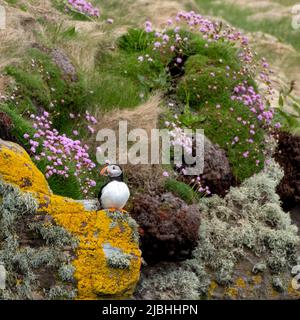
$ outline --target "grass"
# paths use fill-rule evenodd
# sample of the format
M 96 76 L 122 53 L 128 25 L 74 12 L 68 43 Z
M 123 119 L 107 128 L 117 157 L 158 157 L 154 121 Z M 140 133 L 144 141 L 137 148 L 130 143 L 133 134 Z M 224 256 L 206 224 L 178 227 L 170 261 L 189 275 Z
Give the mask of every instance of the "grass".
M 195 0 L 198 6 L 201 13 L 215 16 L 222 17 L 234 26 L 249 32 L 253 32 L 260 31 L 271 34 L 276 37 L 281 41 L 292 45 L 295 49 L 300 50 L 300 30 L 293 30 L 291 23 L 291 17 L 283 17 L 279 20 L 263 19 L 259 20 L 249 19 L 250 16 L 256 12 L 247 8 L 242 8 L 235 4 L 231 4 L 221 3 L 214 0 L 210 1 L 204 0 Z M 286 0 L 281 0 L 282 3 L 286 4 Z M 290 1 L 292 5 L 296 1 Z
M 171 192 L 176 196 L 177 196 L 189 204 L 192 204 L 193 202 L 197 197 L 198 196 L 194 190 L 188 185 L 183 182 L 178 181 L 174 179 L 167 179 L 165 182 L 165 189 L 170 192 Z
M 65 197 L 69 197 L 73 199 L 78 200 L 82 199 L 82 193 L 80 187 L 80 185 L 78 179 L 72 174 L 74 174 L 74 170 L 70 170 L 70 175 L 68 178 L 64 178 L 60 176 L 56 175 L 51 176 L 48 180 L 49 185 L 54 194 L 60 195 Z
M 12 122 L 13 126 L 11 130 L 11 134 L 15 137 L 19 144 L 20 144 L 26 148 L 29 149 L 30 147 L 28 141 L 22 136 L 26 133 L 33 135 L 35 131 L 32 127 L 30 121 L 26 119 L 20 114 L 10 106 L 6 104 L 0 104 L 0 110 L 8 115 Z
M 107 111 L 114 109 L 121 109 L 134 107 L 145 101 L 151 92 L 158 89 L 162 89 L 168 85 L 168 76 L 165 69 L 165 65 L 158 61 L 151 63 L 142 63 L 138 61 L 138 57 L 145 54 L 150 51 L 149 47 L 152 37 L 145 34 L 142 30 L 130 29 L 128 34 L 122 36 L 117 40 L 118 50 L 110 53 L 106 51 L 102 51 L 97 55 L 96 67 L 93 80 L 91 82 L 96 85 L 91 87 L 94 94 L 92 100 L 95 105 L 102 110 Z
M 70 40 L 76 40 L 78 37 L 78 32 L 77 32 L 75 27 L 73 26 L 65 26 L 64 22 L 63 20 L 56 24 L 49 23 L 48 21 L 43 20 L 39 20 L 39 22 L 44 28 L 44 34 L 38 34 L 44 44 L 45 45 L 49 47 L 54 47 L 58 45 L 60 45 Z
M 89 94 L 85 88 L 83 81 L 72 82 L 64 79 L 61 70 L 55 65 L 47 54 L 37 49 L 30 49 L 26 57 L 21 64 L 6 66 L 6 71 L 8 75 L 12 76 L 15 80 L 17 88 L 18 102 L 22 105 L 28 105 L 29 109 L 37 109 L 41 108 L 48 111 L 53 111 L 52 105 L 55 105 L 55 111 L 57 115 L 53 120 L 55 127 L 59 130 L 63 129 L 66 131 L 69 112 L 81 112 L 86 104 L 86 99 Z
M 297 0 L 272 0 L 275 1 L 277 3 L 278 3 L 282 5 L 287 6 L 299 4 L 299 1 Z

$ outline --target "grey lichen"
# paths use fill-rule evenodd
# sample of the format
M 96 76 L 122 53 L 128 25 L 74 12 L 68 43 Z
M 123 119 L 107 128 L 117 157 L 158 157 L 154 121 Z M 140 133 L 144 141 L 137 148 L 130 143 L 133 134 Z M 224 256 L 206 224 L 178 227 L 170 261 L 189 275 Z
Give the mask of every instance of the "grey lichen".
M 200 295 L 199 289 L 201 285 L 200 281 L 196 274 L 184 266 L 174 265 L 169 263 L 158 267 L 152 267 L 145 273 L 143 273 L 135 294 L 136 299 L 175 300 L 181 300 L 190 299 L 194 300 L 199 299 Z
M 272 283 L 273 287 L 276 291 L 281 292 L 281 293 L 285 291 L 286 289 L 282 281 L 279 276 L 273 276 L 272 279 Z
M 71 245 L 72 248 L 76 248 L 78 244 L 78 241 L 72 236 L 70 232 L 66 231 L 63 227 L 54 225 L 52 224 L 41 222 L 34 222 L 36 223 L 31 223 L 29 226 L 30 230 L 32 230 L 38 232 L 42 237 L 46 241 L 47 245 L 54 247 L 59 247 L 61 248 L 66 246 Z
M 74 299 L 76 296 L 76 291 L 74 290 L 70 290 L 63 286 L 54 286 L 46 293 L 47 297 L 51 300 L 67 300 Z
M 67 231 L 51 222 L 44 223 L 35 219 L 39 216 L 37 212 L 38 204 L 30 192 L 23 192 L 17 187 L 4 182 L 0 180 L 0 260 L 4 265 L 6 272 L 6 286 L 4 290 L 0 290 L 0 299 L 45 299 L 61 297 L 74 297 L 76 292 L 74 282 L 70 284 L 71 273 L 66 271 L 62 272 L 63 266 L 70 264 L 70 256 L 65 253 L 67 247 L 69 251 L 76 245 L 76 241 Z M 60 275 L 60 279 L 56 276 Z
M 261 273 L 265 271 L 266 269 L 267 271 L 267 267 L 266 263 L 262 262 L 259 262 L 255 264 L 252 269 L 252 273 L 255 274 Z
M 118 248 L 113 247 L 109 244 L 107 243 L 102 245 L 103 249 L 106 259 L 107 263 L 111 268 L 122 269 L 129 269 L 130 267 L 132 256 L 123 252 Z
M 200 204 L 202 215 L 202 225 L 200 229 L 200 242 L 194 253 L 195 258 L 203 263 L 214 272 L 216 280 L 221 284 L 225 284 L 231 281 L 233 271 L 237 262 L 247 255 L 247 250 L 251 251 L 257 256 L 261 256 L 266 264 L 270 268 L 272 273 L 278 273 L 288 269 L 290 264 L 295 263 L 297 250 L 300 240 L 297 234 L 297 227 L 291 223 L 290 216 L 281 210 L 279 196 L 275 193 L 276 187 L 283 175 L 282 171 L 276 163 L 271 161 L 264 171 L 246 180 L 240 187 L 231 189 L 224 199 L 217 196 L 202 200 Z
M 58 273 L 62 281 L 72 281 L 74 280 L 74 276 L 75 268 L 72 264 L 64 264 L 59 268 Z

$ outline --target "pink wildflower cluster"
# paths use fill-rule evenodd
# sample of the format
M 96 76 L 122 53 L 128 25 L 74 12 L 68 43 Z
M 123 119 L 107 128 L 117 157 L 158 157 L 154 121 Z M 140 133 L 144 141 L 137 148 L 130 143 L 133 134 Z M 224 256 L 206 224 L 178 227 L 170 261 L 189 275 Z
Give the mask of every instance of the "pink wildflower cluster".
M 174 146 L 178 146 L 182 147 L 185 152 L 190 155 L 192 154 L 193 148 L 193 141 L 192 137 L 185 132 L 185 130 L 180 127 L 181 123 L 178 119 L 177 115 L 174 116 L 175 121 L 174 122 L 170 122 L 166 121 L 165 124 L 170 130 L 169 129 L 169 134 L 172 139 L 171 140 L 171 145 Z
M 171 138 L 171 146 L 178 146 L 182 147 L 187 154 L 192 155 L 193 151 L 193 140 L 190 134 L 180 127 L 181 123 L 179 120 L 177 115 L 174 115 L 174 121 L 172 122 L 166 121 L 165 124 L 169 130 L 169 134 Z M 189 185 L 195 190 L 202 194 L 210 195 L 211 193 L 208 186 L 204 187 L 201 181 L 201 176 L 193 177 L 195 176 L 190 176 Z M 185 180 L 188 179 L 186 169 L 184 164 L 182 165 L 176 165 L 176 168 L 180 175 L 184 176 Z M 168 177 L 170 175 L 165 171 L 162 176 Z
M 54 175 L 63 176 L 61 177 L 68 178 L 72 174 L 77 177 L 81 184 L 82 192 L 87 195 L 89 188 L 93 187 L 97 184 L 95 181 L 87 177 L 82 180 L 82 176 L 87 176 L 96 166 L 89 157 L 88 151 L 89 147 L 86 145 L 82 145 L 81 140 L 74 140 L 68 137 L 64 134 L 61 135 L 56 129 L 52 128 L 52 122 L 49 118 L 49 113 L 45 111 L 42 116 L 36 116 L 31 114 L 30 118 L 34 120 L 33 127 L 36 131 L 32 138 L 28 133 L 24 134 L 24 138 L 28 140 L 31 147 L 30 150 L 34 154 L 37 161 L 43 160 L 47 162 L 45 175 L 47 179 Z M 70 164 L 75 164 L 75 173 L 70 173 Z
M 72 8 L 81 13 L 92 17 L 98 17 L 100 16 L 100 12 L 99 9 L 94 7 L 90 2 L 83 0 L 68 0 L 68 3 Z
M 188 12 L 179 12 L 173 20 L 169 19 L 166 23 L 165 28 L 161 31 L 154 31 L 151 21 L 146 21 L 145 26 L 145 32 L 154 32 L 155 38 L 153 42 L 153 51 L 160 54 L 162 57 L 169 53 L 175 54 L 175 64 L 180 65 L 183 61 L 183 49 L 189 41 L 188 37 L 183 37 L 180 31 L 182 27 L 186 30 L 186 26 L 192 32 L 199 33 L 204 40 L 206 40 L 204 47 L 208 48 L 210 44 L 219 41 L 232 43 L 239 48 L 239 58 L 242 65 L 241 69 L 234 77 L 238 75 L 243 75 L 258 71 L 260 75 L 260 80 L 266 87 L 266 93 L 272 98 L 273 91 L 271 86 L 270 75 L 272 72 L 269 68 L 268 64 L 264 58 L 257 61 L 257 54 L 250 49 L 248 39 L 239 31 L 227 24 L 226 25 L 221 22 L 213 21 L 201 15 L 197 14 L 193 11 Z M 153 62 L 154 57 L 145 57 L 141 56 L 137 58 L 140 62 L 147 61 Z
M 261 124 L 263 126 L 270 126 L 274 115 L 274 110 L 267 105 L 268 99 L 272 100 L 273 91 L 270 77 L 272 73 L 265 58 L 257 59 L 257 54 L 251 50 L 248 39 L 239 31 L 232 27 L 221 22 L 213 21 L 192 11 L 190 12 L 179 12 L 174 19 L 170 19 L 166 22 L 165 27 L 162 31 L 155 31 L 150 21 L 147 21 L 145 25 L 145 32 L 153 32 L 155 36 L 152 44 L 153 56 L 141 56 L 137 58 L 141 62 L 153 61 L 158 54 L 162 60 L 166 56 L 168 61 L 170 54 L 174 56 L 174 64 L 182 68 L 184 57 L 184 49 L 188 44 L 189 38 L 185 36 L 181 29 L 190 31 L 201 36 L 205 40 L 204 47 L 206 48 L 219 41 L 233 44 L 238 50 L 238 56 L 241 63 L 241 68 L 237 71 L 231 70 L 230 66 L 226 66 L 226 77 L 232 76 L 233 80 L 259 74 L 259 78 L 262 89 L 260 90 L 261 94 L 257 93 L 254 88 L 245 82 L 241 83 L 235 87 L 231 97 L 232 100 L 241 102 L 248 107 Z M 252 154 L 253 145 L 255 141 L 255 136 L 258 129 L 248 118 L 237 117 L 236 121 L 249 128 L 249 133 L 247 138 L 242 140 L 239 136 L 239 130 L 237 130 L 236 135 L 232 140 L 226 143 L 233 145 L 244 143 L 249 144 L 249 150 L 241 153 L 241 157 L 246 158 L 250 158 L 254 157 L 257 166 L 259 162 Z M 189 149 L 188 141 L 185 138 L 180 142 L 183 147 L 187 144 Z M 170 132 L 180 135 L 181 131 L 179 127 Z M 214 106 L 217 110 L 222 108 L 222 104 L 217 104 Z M 217 86 L 208 86 L 212 90 L 218 90 Z M 232 113 L 235 111 L 233 106 L 229 108 Z M 212 72 L 210 76 L 215 78 L 216 74 Z M 280 123 L 274 126 L 279 127 Z M 219 63 L 223 63 L 222 58 Z M 221 124 L 223 119 L 219 119 Z
M 274 114 L 274 110 L 270 108 L 267 109 L 263 100 L 260 94 L 256 93 L 256 92 L 252 86 L 248 86 L 246 82 L 236 86 L 234 89 L 234 93 L 231 97 L 232 100 L 241 102 L 250 109 L 251 112 L 254 113 L 258 120 L 268 125 L 270 124 L 272 119 L 273 119 Z
M 166 24 L 166 28 L 159 32 L 155 32 L 155 36 L 156 38 L 153 43 L 153 50 L 160 50 L 163 54 L 169 51 L 174 52 L 179 56 L 175 59 L 179 65 L 182 61 L 182 55 L 181 57 L 182 50 L 180 49 L 188 39 L 188 38 L 180 36 L 181 24 L 187 25 L 191 32 L 200 32 L 202 36 L 207 42 L 204 47 L 208 47 L 211 42 L 215 42 L 220 40 L 230 42 L 238 42 L 243 49 L 240 53 L 240 59 L 244 62 L 252 62 L 254 55 L 248 47 L 248 39 L 238 31 L 228 25 L 224 27 L 218 22 L 214 22 L 192 11 L 190 12 L 179 12 L 175 18 L 175 21 L 169 19 Z M 151 21 L 146 21 L 145 26 L 145 32 L 154 32 Z M 173 29 L 173 33 L 172 37 L 167 31 L 172 27 Z
M 86 128 L 87 129 L 89 133 L 93 134 L 95 132 L 94 125 L 97 124 L 97 120 L 94 116 L 89 113 L 89 111 L 85 111 L 85 112 L 83 115 L 79 113 L 78 114 L 70 113 L 69 115 L 70 119 L 74 120 L 75 121 L 73 122 L 81 120 L 77 124 L 77 126 L 82 126 L 84 122 L 83 120 L 85 120 Z M 80 135 L 79 134 L 79 131 L 75 129 L 73 131 L 73 135 L 76 136 Z

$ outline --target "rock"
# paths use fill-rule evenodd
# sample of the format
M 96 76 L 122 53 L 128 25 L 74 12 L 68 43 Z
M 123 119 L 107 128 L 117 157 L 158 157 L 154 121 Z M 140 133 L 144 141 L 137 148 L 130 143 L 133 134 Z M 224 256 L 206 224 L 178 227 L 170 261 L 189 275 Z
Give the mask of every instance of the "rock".
M 6 268 L 15 277 L 10 277 L 6 290 L 0 296 L 6 299 L 13 299 L 17 298 L 26 299 L 74 298 L 79 299 L 122 298 L 131 296 L 139 277 L 141 261 L 141 254 L 138 244 L 137 224 L 127 213 L 109 212 L 104 210 L 96 211 L 96 201 L 77 201 L 52 194 L 45 177 L 35 166 L 26 152 L 18 145 L 0 139 L 0 208 L 0 215 L 4 219 L 0 219 L 0 261 L 4 262 Z M 16 258 L 25 269 L 19 268 L 15 263 Z M 12 218 L 7 220 L 7 215 Z
M 209 186 L 211 192 L 219 195 L 224 196 L 227 190 L 229 190 L 230 186 L 235 185 L 235 180 L 230 166 L 229 161 L 224 150 L 217 145 L 213 144 L 209 139 L 205 138 L 204 147 L 204 171 L 202 177 L 205 181 L 205 185 Z
M 13 123 L 10 117 L 4 112 L 0 111 L 0 135 L 3 139 L 12 140 L 13 138 L 11 131 L 13 124 Z
M 275 158 L 278 163 L 283 167 L 284 171 L 284 176 L 277 188 L 277 192 L 280 196 L 285 210 L 290 210 L 295 206 L 300 204 L 300 136 L 294 136 L 288 133 L 284 132 L 279 132 L 278 139 L 278 145 L 275 154 Z
M 134 197 L 131 215 L 136 220 L 140 227 L 141 245 L 143 256 L 147 263 L 154 263 L 158 261 L 184 259 L 188 258 L 197 244 L 198 238 L 198 231 L 200 223 L 200 213 L 196 205 L 188 205 L 182 200 L 174 196 L 170 193 L 155 196 L 143 193 Z
M 78 77 L 75 66 L 73 64 L 71 60 L 63 49 L 59 48 L 57 48 L 51 49 L 42 45 L 38 43 L 33 43 L 31 47 L 36 48 L 50 56 L 53 62 L 60 70 L 62 74 L 63 79 L 65 80 L 78 81 Z
M 221 195 L 219 196 L 224 196 L 231 186 L 235 186 L 237 183 L 235 178 L 232 172 L 230 164 L 225 151 L 218 146 L 212 143 L 209 139 L 205 137 L 204 144 L 204 168 L 203 173 L 201 176 L 204 186 L 208 186 L 211 192 L 211 193 Z M 182 176 L 181 179 L 189 184 L 190 180 L 197 177 L 189 176 Z
M 68 79 L 68 78 L 72 80 L 72 81 L 76 81 L 79 79 L 78 78 L 75 67 L 74 66 L 69 58 L 63 50 L 58 48 L 56 48 L 51 51 L 52 61 L 59 67 L 63 74 L 64 78 Z

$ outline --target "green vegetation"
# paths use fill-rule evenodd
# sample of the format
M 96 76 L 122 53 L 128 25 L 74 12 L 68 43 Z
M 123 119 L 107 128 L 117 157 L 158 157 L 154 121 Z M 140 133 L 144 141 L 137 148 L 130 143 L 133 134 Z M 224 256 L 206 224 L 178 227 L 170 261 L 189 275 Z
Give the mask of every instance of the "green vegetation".
M 166 72 L 164 64 L 158 61 L 154 61 L 150 63 L 139 62 L 138 58 L 144 54 L 150 53 L 149 47 L 152 36 L 139 29 L 130 29 L 128 34 L 120 37 L 117 42 L 119 49 L 112 53 L 106 52 L 99 53 L 97 60 L 97 66 L 95 71 L 94 78 L 91 82 L 95 84 L 91 89 L 94 93 L 90 102 L 103 110 L 110 110 L 116 108 L 120 109 L 134 107 L 146 100 L 148 96 L 153 90 L 165 88 L 168 83 L 168 76 Z
M 155 38 L 154 36 L 154 32 L 151 32 L 147 33 L 143 30 L 142 29 L 132 28 L 133 29 L 129 29 L 127 33 L 121 36 L 117 41 L 119 48 L 129 53 L 136 52 L 142 52 L 147 51 L 147 50 L 152 43 Z
M 45 110 L 52 114 L 53 128 L 57 129 L 61 134 L 71 135 L 75 125 L 74 120 L 70 119 L 69 113 L 82 113 L 86 110 L 86 106 L 90 101 L 89 97 L 92 95 L 86 88 L 82 77 L 80 75 L 78 81 L 72 81 L 52 60 L 48 51 L 43 52 L 38 49 L 30 49 L 21 63 L 6 67 L 6 73 L 15 79 L 15 84 L 9 89 L 16 98 L 7 102 L 5 105 L 1 105 L 0 110 L 4 111 L 9 117 L 13 123 L 13 127 L 11 133 L 17 140 L 20 144 L 29 150 L 30 147 L 28 139 L 23 138 L 25 133 L 32 137 L 35 132 L 32 126 L 32 122 L 29 118 L 29 113 L 40 114 Z M 69 164 L 70 173 L 68 178 L 63 178 L 58 175 L 54 175 L 49 178 L 49 185 L 56 194 L 71 197 L 75 199 L 82 199 L 83 195 L 78 179 L 74 175 L 75 170 L 70 169 L 76 164 Z M 47 160 L 34 160 L 38 167 L 42 172 L 46 172 Z M 81 139 L 89 135 L 85 126 L 79 129 Z
M 257 119 L 253 114 L 243 103 L 231 100 L 231 96 L 234 88 L 237 84 L 246 79 L 242 77 L 233 78 L 231 69 L 227 70 L 216 55 L 216 51 L 212 51 L 214 54 L 213 60 L 209 54 L 203 55 L 199 54 L 189 57 L 185 64 L 185 76 L 179 81 L 178 88 L 178 96 L 181 101 L 187 105 L 185 113 L 180 118 L 184 125 L 194 129 L 199 128 L 203 128 L 206 135 L 213 143 L 216 143 L 226 150 L 235 175 L 241 182 L 262 168 L 263 164 L 263 147 L 264 132 L 260 127 Z M 244 125 L 242 121 L 237 121 L 237 117 L 247 121 L 249 121 L 257 127 L 256 134 L 252 137 L 249 136 L 249 125 Z M 231 65 L 238 65 L 236 55 L 231 55 Z M 242 153 L 249 151 L 250 157 L 243 158 Z M 240 143 L 232 144 L 232 142 L 237 135 Z M 251 79 L 247 79 L 249 84 L 255 87 L 255 83 Z M 255 141 L 251 144 L 247 143 L 250 138 Z M 256 166 L 256 160 L 259 160 L 260 165 Z M 213 61 L 219 62 L 213 64 Z
M 176 179 L 167 179 L 165 182 L 165 189 L 170 192 L 177 196 L 189 204 L 192 204 L 197 197 L 198 196 L 194 190 L 188 185 L 183 182 L 175 180 Z
M 51 189 L 55 194 L 60 195 L 65 197 L 69 197 L 73 199 L 78 200 L 82 199 L 82 194 L 80 186 L 78 179 L 74 176 L 74 170 L 70 170 L 70 174 L 69 178 L 65 178 L 58 175 L 54 175 L 49 178 L 48 181 L 49 185 Z
M 300 44 L 299 40 L 300 34 L 300 30 L 294 30 L 291 26 L 291 16 L 284 16 L 279 19 L 269 19 L 263 18 L 259 20 L 257 19 L 251 19 L 250 16 L 258 12 L 251 9 L 242 7 L 242 5 L 221 2 L 214 0 L 210 1 L 204 0 L 196 0 L 201 13 L 221 17 L 222 17 L 234 26 L 249 32 L 261 31 L 272 35 L 278 38 L 281 42 L 285 42 L 290 44 L 300 51 Z M 276 0 L 284 5 L 295 4 L 295 0 L 288 1 L 282 0 Z M 268 9 L 261 9 L 262 11 Z
M 16 94 L 19 98 L 19 104 L 28 106 L 28 110 L 36 110 L 40 108 L 49 111 L 55 110 L 56 115 L 53 120 L 54 125 L 58 130 L 63 129 L 67 131 L 69 112 L 79 112 L 83 110 L 88 94 L 81 80 L 74 82 L 64 78 L 62 71 L 58 68 L 47 54 L 37 49 L 30 49 L 26 57 L 21 65 L 11 65 L 6 68 L 6 72 L 15 79 L 17 90 Z
M 290 88 L 286 93 L 283 89 L 280 94 L 278 104 L 279 106 L 276 111 L 274 122 L 278 121 L 281 125 L 281 130 L 289 132 L 292 134 L 300 134 L 300 103 L 292 94 L 293 88 Z
M 34 133 L 34 129 L 32 128 L 32 124 L 25 118 L 13 109 L 8 106 L 8 105 L 4 104 L 0 104 L 0 111 L 1 111 L 8 115 L 10 119 L 12 122 L 12 127 L 10 130 L 11 135 L 16 138 L 19 144 L 20 144 L 26 148 L 29 148 L 29 145 L 28 140 L 24 139 L 24 134 L 27 133 L 33 135 Z

